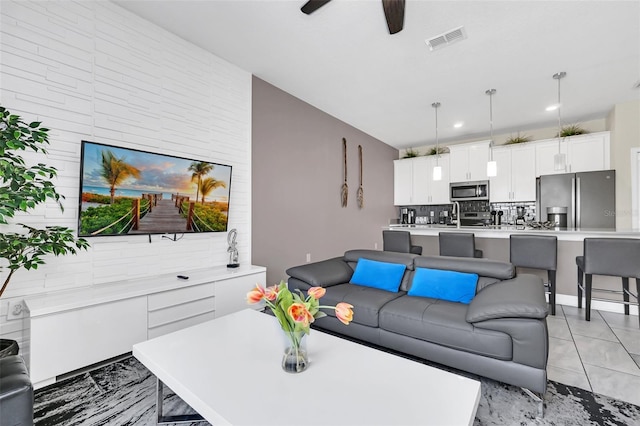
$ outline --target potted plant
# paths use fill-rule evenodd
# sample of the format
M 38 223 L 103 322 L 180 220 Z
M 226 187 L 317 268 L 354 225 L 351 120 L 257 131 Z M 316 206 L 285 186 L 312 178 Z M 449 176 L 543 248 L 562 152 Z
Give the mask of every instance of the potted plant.
M 572 125 L 567 125 L 562 127 L 559 134 L 560 135 L 556 134 L 556 137 L 567 137 L 577 135 L 585 134 L 589 133 L 589 132 L 578 124 L 570 124 Z
M 429 156 L 440 154 L 449 153 L 449 149 L 446 147 L 433 147 L 424 155 Z
M 526 135 L 522 136 L 521 136 L 519 132 L 518 132 L 517 136 L 511 136 L 505 141 L 505 145 L 524 143 L 531 141 L 531 137 Z
M 406 149 L 403 157 L 401 158 L 405 159 L 410 158 L 414 158 L 420 156 L 419 151 L 412 149 L 414 148 L 409 148 L 407 149 Z
M 0 224 L 9 226 L 8 219 L 13 218 L 16 212 L 28 212 L 48 200 L 55 201 L 63 212 L 62 201 L 65 197 L 57 192 L 52 182 L 57 175 L 57 168 L 40 163 L 30 166 L 20 153 L 29 150 L 39 154 L 47 154 L 46 147 L 48 140 L 48 129 L 41 126 L 40 122 L 25 123 L 18 115 L 14 115 L 0 105 Z M 0 232 L 0 259 L 5 259 L 0 268 L 9 270 L 0 290 L 1 297 L 15 272 L 21 268 L 31 270 L 45 263 L 43 257 L 48 254 L 59 255 L 74 254 L 80 249 L 86 249 L 90 246 L 85 239 L 75 237 L 71 229 L 60 226 L 47 226 L 41 229 L 19 223 L 11 225 L 16 228 L 15 232 Z

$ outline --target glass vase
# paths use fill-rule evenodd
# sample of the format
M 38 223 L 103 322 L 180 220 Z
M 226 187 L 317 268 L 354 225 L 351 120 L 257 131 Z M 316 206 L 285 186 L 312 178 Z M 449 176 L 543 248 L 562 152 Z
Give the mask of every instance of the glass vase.
M 290 332 L 292 333 L 285 332 L 286 339 L 285 340 L 285 347 L 282 362 L 282 366 L 283 370 L 289 373 L 299 373 L 305 371 L 309 364 L 306 345 L 306 334 L 303 332 Z

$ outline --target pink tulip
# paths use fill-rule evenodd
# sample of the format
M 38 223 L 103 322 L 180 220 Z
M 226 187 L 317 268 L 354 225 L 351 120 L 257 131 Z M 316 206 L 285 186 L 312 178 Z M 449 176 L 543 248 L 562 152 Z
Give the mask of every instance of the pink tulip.
M 265 289 L 265 298 L 270 301 L 274 301 L 277 297 L 278 293 L 278 286 L 276 285 L 272 285 L 274 286 L 270 286 Z
M 353 305 L 343 302 L 341 302 L 336 305 L 335 309 L 336 313 L 336 316 L 343 324 L 348 325 L 353 319 Z
M 302 303 L 293 303 L 288 309 L 288 314 L 295 322 L 302 323 L 307 326 L 315 320 L 308 310 L 306 306 Z
M 265 289 L 263 288 L 258 284 L 256 284 L 256 288 L 247 293 L 247 301 L 249 304 L 253 304 L 257 303 L 261 301 L 265 295 Z
M 310 287 L 307 292 L 309 296 L 311 296 L 316 299 L 316 300 L 321 298 L 325 295 L 326 291 L 326 289 L 322 287 Z

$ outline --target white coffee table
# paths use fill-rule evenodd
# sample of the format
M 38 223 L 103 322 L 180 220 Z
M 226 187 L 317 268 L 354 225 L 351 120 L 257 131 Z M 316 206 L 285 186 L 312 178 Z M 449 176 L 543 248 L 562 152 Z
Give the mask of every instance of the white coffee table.
M 321 332 L 313 329 L 307 341 L 310 364 L 306 371 L 296 374 L 286 373 L 280 368 L 285 339 L 275 317 L 248 309 L 134 345 L 133 355 L 205 419 L 215 425 L 472 425 L 480 398 L 479 382 Z

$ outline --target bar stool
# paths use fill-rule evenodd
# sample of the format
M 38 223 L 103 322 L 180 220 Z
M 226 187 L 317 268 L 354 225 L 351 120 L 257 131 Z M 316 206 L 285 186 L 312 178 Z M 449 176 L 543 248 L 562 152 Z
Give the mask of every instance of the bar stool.
M 555 316 L 556 306 L 556 282 L 557 260 L 557 236 L 530 235 L 510 235 L 510 262 L 515 266 L 536 269 L 546 270 L 548 277 L 548 283 L 545 284 L 546 291 L 549 295 L 549 301 L 551 308 L 551 314 Z
M 582 309 L 582 294 L 584 290 L 586 304 L 585 320 L 590 321 L 591 300 L 624 303 L 624 314 L 629 316 L 629 305 L 634 304 L 640 306 L 638 299 L 640 292 L 640 239 L 626 238 L 584 238 L 583 255 L 575 257 L 578 271 L 578 307 Z M 622 291 L 592 287 L 592 275 L 618 276 L 622 278 Z M 623 301 L 604 298 L 592 298 L 592 292 L 623 294 Z M 637 294 L 632 293 L 629 289 L 629 278 L 635 278 Z M 635 302 L 630 302 L 630 296 L 635 298 Z
M 411 253 L 421 255 L 422 253 L 422 246 L 411 245 L 411 241 L 410 232 L 406 231 L 383 230 L 383 251 L 389 251 L 407 253 Z
M 440 256 L 470 257 L 481 258 L 483 257 L 483 251 L 475 248 L 475 238 L 473 233 L 457 232 L 439 232 L 439 252 Z

